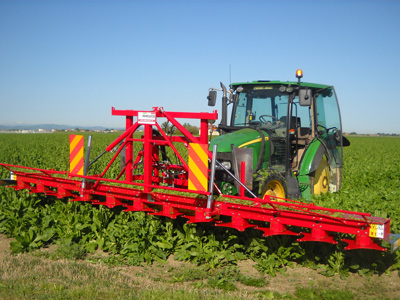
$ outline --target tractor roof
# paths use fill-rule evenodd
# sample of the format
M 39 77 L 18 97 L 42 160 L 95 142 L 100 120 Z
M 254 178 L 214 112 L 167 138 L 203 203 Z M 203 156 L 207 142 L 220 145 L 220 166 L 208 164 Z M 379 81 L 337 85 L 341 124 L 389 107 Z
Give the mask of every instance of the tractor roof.
M 288 85 L 297 86 L 299 82 L 291 81 L 293 82 L 285 81 L 287 82 L 282 81 L 272 80 L 257 80 L 259 81 L 246 82 L 236 83 L 230 84 L 234 87 L 242 85 Z M 305 82 L 301 82 L 300 85 L 305 87 L 321 89 L 326 89 L 324 88 L 330 87 L 330 85 L 318 84 Z

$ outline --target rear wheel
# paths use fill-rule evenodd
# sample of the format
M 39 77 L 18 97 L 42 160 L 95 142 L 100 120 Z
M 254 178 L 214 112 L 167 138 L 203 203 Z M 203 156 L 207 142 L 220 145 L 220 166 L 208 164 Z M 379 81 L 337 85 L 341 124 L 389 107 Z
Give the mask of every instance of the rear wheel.
M 329 166 L 325 158 L 323 158 L 320 163 L 317 169 L 314 173 L 314 175 L 310 177 L 310 181 L 311 185 L 313 188 L 313 194 L 317 194 L 317 195 L 325 193 L 327 193 L 329 190 L 330 177 Z
M 337 191 L 339 191 L 341 189 L 342 177 L 341 167 L 339 168 L 337 168 Z
M 283 176 L 277 173 L 275 174 L 276 173 L 269 175 L 264 182 L 263 188 L 262 189 L 261 198 L 265 198 L 266 196 L 270 196 L 282 198 L 287 198 L 287 186 Z

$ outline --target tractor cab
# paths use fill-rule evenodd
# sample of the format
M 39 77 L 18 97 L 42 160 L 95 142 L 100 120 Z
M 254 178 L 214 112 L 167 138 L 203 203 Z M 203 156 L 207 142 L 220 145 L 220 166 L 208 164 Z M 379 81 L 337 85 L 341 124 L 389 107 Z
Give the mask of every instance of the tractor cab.
M 221 82 L 222 89 L 210 89 L 208 99 L 210 105 L 215 105 L 217 90 L 223 91 L 221 121 L 218 127 L 219 136 L 212 139 L 210 143 L 210 150 L 214 144 L 218 146 L 217 158 L 239 177 L 243 160 L 246 166 L 246 186 L 254 191 L 261 197 L 268 195 L 284 198 L 290 197 L 311 199 L 311 194 L 316 194 L 339 191 L 343 158 L 342 147 L 349 145 L 348 140 L 343 137 L 339 107 L 333 86 L 301 82 L 302 73 L 299 69 L 296 73 L 298 82 L 285 82 L 264 80 L 231 84 L 229 91 Z M 237 188 L 234 181 L 221 170 L 216 170 L 216 179 L 223 193 L 228 194 L 237 194 Z

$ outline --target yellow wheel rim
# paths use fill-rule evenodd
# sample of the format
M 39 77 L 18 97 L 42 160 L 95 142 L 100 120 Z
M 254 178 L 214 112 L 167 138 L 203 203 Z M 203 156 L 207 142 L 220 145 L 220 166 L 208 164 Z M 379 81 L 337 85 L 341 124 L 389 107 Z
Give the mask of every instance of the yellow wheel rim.
M 267 195 L 276 197 L 285 198 L 285 192 L 284 188 L 280 182 L 276 180 L 271 180 L 273 181 L 268 182 L 264 190 L 264 197 Z
M 314 194 L 318 194 L 327 193 L 329 190 L 330 175 L 329 174 L 329 167 L 327 161 L 324 159 L 322 159 L 319 166 L 315 172 L 314 183 Z

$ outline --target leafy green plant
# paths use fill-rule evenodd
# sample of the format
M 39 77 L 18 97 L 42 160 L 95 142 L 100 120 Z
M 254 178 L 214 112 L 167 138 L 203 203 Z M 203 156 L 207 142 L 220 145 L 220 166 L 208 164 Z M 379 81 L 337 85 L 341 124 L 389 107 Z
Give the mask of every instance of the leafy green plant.
M 338 274 L 340 274 L 341 277 L 345 277 L 349 275 L 349 270 L 346 264 L 345 263 L 345 255 L 340 251 L 336 251 L 330 255 L 327 259 L 327 264 L 323 271 L 321 273 L 327 276 L 332 276 Z
M 345 276 L 350 272 L 357 272 L 362 275 L 380 274 L 389 270 L 399 270 L 400 255 L 366 253 L 366 251 L 345 251 L 339 246 L 316 243 L 296 243 L 294 237 L 278 237 L 262 238 L 260 231 L 248 229 L 243 233 L 221 227 L 214 227 L 207 224 L 183 224 L 183 219 L 171 220 L 147 215 L 143 213 L 125 213 L 119 208 L 109 209 L 103 206 L 94 206 L 86 203 L 70 202 L 43 195 L 30 194 L 25 190 L 17 191 L 0 187 L 0 232 L 16 239 L 11 246 L 15 253 L 35 250 L 53 243 L 69 242 L 61 247 L 78 252 L 72 257 L 82 257 L 79 253 L 88 252 L 93 253 L 99 249 L 112 254 L 103 260 L 109 260 L 109 264 L 128 264 L 137 265 L 165 260 L 173 253 L 177 259 L 202 265 L 211 270 L 235 264 L 238 260 L 250 258 L 256 262 L 257 269 L 264 273 L 274 275 L 297 263 L 319 270 L 327 276 L 335 274 Z M 400 170 L 397 166 L 400 164 L 400 138 L 349 137 L 353 146 L 344 148 L 345 164 L 343 170 L 342 188 L 340 192 L 313 197 L 317 205 L 328 207 L 368 212 L 378 216 L 391 218 L 391 226 L 393 233 L 400 230 L 400 213 L 398 209 Z M 0 162 L 48 169 L 67 170 L 69 162 L 68 135 L 63 133 L 48 135 L 1 135 L 0 144 Z M 104 151 L 105 145 L 114 140 L 118 135 L 94 134 L 94 141 L 91 154 L 95 157 Z M 100 173 L 108 162 L 107 155 L 90 168 L 91 174 Z M 106 176 L 112 177 L 119 173 L 119 163 L 115 162 Z M 1 167 L 0 172 L 1 178 L 9 177 L 9 172 Z M 135 145 L 134 151 L 139 151 L 140 145 Z
M 235 240 L 233 236 L 228 237 L 223 241 L 217 240 L 216 235 L 203 228 L 188 224 L 183 225 L 183 231 L 176 231 L 180 241 L 177 246 L 176 259 L 179 260 L 187 260 L 197 264 L 207 264 L 211 269 L 233 263 L 239 258 L 243 257 L 239 253 L 234 253 L 234 251 L 241 247 L 232 240 Z
M 32 227 L 27 231 L 22 231 L 15 235 L 15 239 L 10 242 L 11 249 L 14 254 L 17 254 L 23 252 L 31 251 L 40 248 L 54 236 L 54 229 L 48 228 L 41 233 L 36 232 Z
M 392 270 L 398 270 L 399 275 L 400 277 L 400 250 L 397 250 L 394 254 L 394 259 L 395 263 L 392 266 Z

